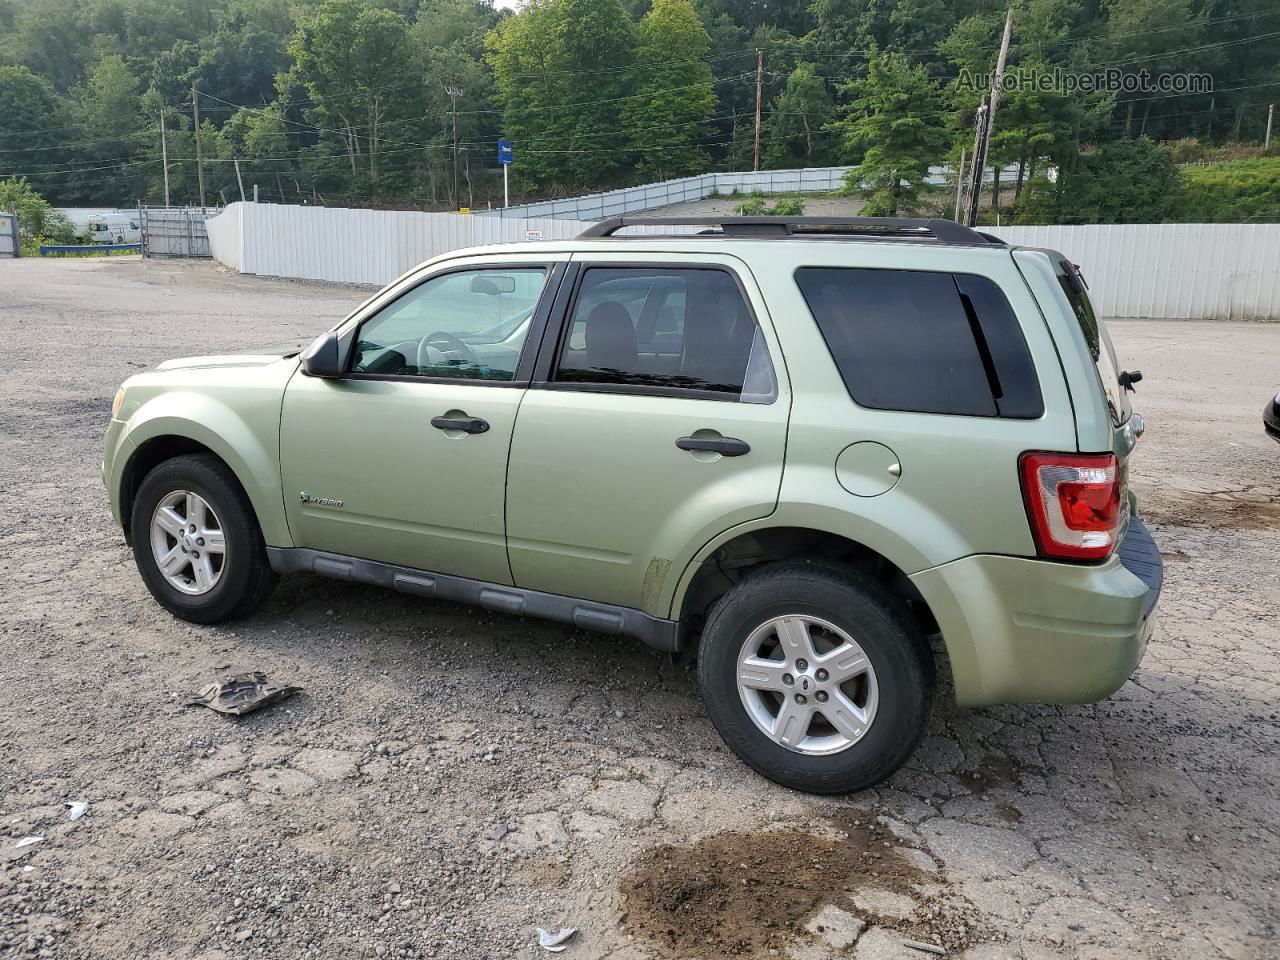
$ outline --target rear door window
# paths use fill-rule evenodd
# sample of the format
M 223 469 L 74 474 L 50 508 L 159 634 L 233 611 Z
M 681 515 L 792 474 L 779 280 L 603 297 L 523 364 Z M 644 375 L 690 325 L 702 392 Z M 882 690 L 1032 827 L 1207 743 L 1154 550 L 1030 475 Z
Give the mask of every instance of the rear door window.
M 1130 415 L 1131 407 L 1127 392 L 1119 384 L 1119 367 L 1111 341 L 1105 327 L 1096 316 L 1087 292 L 1087 285 L 1078 267 L 1063 258 L 1055 261 L 1055 271 L 1058 281 L 1071 305 L 1073 313 L 1079 325 L 1098 374 L 1114 424 L 1119 425 Z
M 942 272 L 853 268 L 802 268 L 796 272 L 796 281 L 816 321 L 853 401 L 867 408 L 956 415 L 1036 418 L 1044 411 L 1033 363 L 1017 318 L 1002 291 L 988 278 Z
M 734 277 L 724 269 L 654 267 L 592 267 L 585 270 L 571 311 L 553 382 L 611 388 L 613 392 L 689 394 L 715 399 L 768 402 L 776 395 L 776 383 L 763 337 Z

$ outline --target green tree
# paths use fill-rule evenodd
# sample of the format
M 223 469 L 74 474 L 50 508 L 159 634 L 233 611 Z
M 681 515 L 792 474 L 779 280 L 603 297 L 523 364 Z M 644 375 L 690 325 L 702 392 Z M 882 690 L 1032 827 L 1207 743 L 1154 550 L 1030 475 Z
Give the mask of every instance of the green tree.
M 1202 31 L 1192 11 L 1190 0 L 1109 0 L 1107 7 L 1107 25 L 1111 38 L 1111 64 L 1135 72 L 1144 68 L 1156 73 L 1186 69 L 1189 65 L 1179 57 L 1169 55 L 1177 51 L 1195 47 L 1201 40 Z M 1135 126 L 1135 108 L 1139 100 L 1134 94 L 1121 97 L 1116 106 L 1123 110 L 1125 136 L 1142 134 L 1153 103 L 1149 97 L 1144 100 L 1142 120 Z
M 834 117 L 834 110 L 824 82 L 813 63 L 803 62 L 792 71 L 782 91 L 773 101 L 766 130 L 768 147 L 765 152 L 765 165 L 777 169 L 821 165 L 828 161 L 830 151 L 827 146 L 829 135 L 825 128 Z
M 66 175 L 64 199 L 97 205 L 105 203 L 126 204 L 146 193 L 159 170 L 137 162 L 146 145 L 157 131 L 158 115 L 144 113 L 139 81 L 120 54 L 111 54 L 100 59 L 92 65 L 85 81 L 70 93 L 71 113 L 78 119 L 77 131 L 82 140 L 72 155 L 76 164 L 75 171 Z
M 25 178 L 0 180 L 0 212 L 16 214 L 24 241 L 34 237 L 37 242 L 43 240 L 58 243 L 68 243 L 74 241 L 74 229 L 65 216 L 52 208 L 48 202 L 34 190 Z
M 689 0 L 655 0 L 640 25 L 634 64 L 636 92 L 626 101 L 622 113 L 622 124 L 639 159 L 639 172 L 651 179 L 666 179 L 699 172 L 707 166 L 707 153 L 697 144 L 716 105 L 712 74 L 705 60 L 711 43 Z
M 358 0 L 329 0 L 305 14 L 287 48 L 294 62 L 290 79 L 303 87 L 313 103 L 304 114 L 321 132 L 322 149 L 311 151 L 317 160 L 337 146 L 345 153 L 351 174 L 346 186 L 358 186 L 362 177 L 376 190 L 382 170 L 380 163 L 388 141 L 399 141 L 402 133 L 388 138 L 388 125 L 411 114 L 410 107 L 420 99 L 404 89 L 389 89 L 388 77 L 406 80 L 410 86 L 418 74 L 405 20 L 400 14 L 366 5 Z M 323 168 L 333 173 L 333 164 Z
M 432 143 L 421 164 L 426 177 L 433 206 L 446 191 L 453 207 L 461 206 L 470 199 L 468 188 L 476 162 L 489 161 L 494 151 L 488 146 L 497 140 L 497 123 L 493 113 L 494 79 L 484 59 L 486 34 L 498 21 L 492 8 L 467 0 L 438 0 L 421 8 L 410 33 L 428 81 L 423 90 L 423 113 L 432 115 L 438 121 L 420 131 Z M 453 195 L 452 160 L 453 108 L 457 108 L 457 131 L 461 169 L 459 194 Z
M 1055 184 L 1039 178 L 1029 189 L 1027 201 L 1018 211 L 1017 222 L 1082 223 L 1156 223 L 1177 218 L 1185 203 L 1184 182 L 1170 151 L 1165 147 L 1144 137 L 1113 141 L 1092 152 L 1081 156 L 1074 169 L 1060 172 Z
M 582 187 L 604 184 L 624 160 L 608 140 L 620 129 L 623 98 L 632 92 L 629 81 L 636 30 L 620 0 L 531 0 L 516 15 L 505 18 L 488 37 L 488 56 L 494 70 L 504 135 L 516 141 L 519 159 L 513 172 L 536 183 Z
M 834 127 L 842 133 L 841 151 L 845 160 L 858 164 L 846 176 L 846 192 L 866 194 L 865 213 L 874 216 L 908 215 L 918 210 L 930 165 L 941 161 L 951 141 L 941 121 L 939 91 L 921 66 L 912 65 L 904 55 L 895 53 L 875 54 L 868 61 L 868 78 L 844 88 L 855 97 Z
M 59 170 L 67 154 L 59 148 L 68 138 L 76 139 L 78 127 L 70 126 L 64 104 L 48 80 L 35 75 L 25 66 L 0 67 L 0 163 L 0 174 L 29 173 L 36 188 L 56 196 L 63 178 L 61 174 L 39 172 Z
M 50 81 L 58 91 L 65 92 L 82 78 L 85 65 L 92 56 L 91 31 L 84 22 L 80 0 L 27 0 L 13 7 L 11 28 L 0 32 L 0 62 L 26 66 L 34 73 Z

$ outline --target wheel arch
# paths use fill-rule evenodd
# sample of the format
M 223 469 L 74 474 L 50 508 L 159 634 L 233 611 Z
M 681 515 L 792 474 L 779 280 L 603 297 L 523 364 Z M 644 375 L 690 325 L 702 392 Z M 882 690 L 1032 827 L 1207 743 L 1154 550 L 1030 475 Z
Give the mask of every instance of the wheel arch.
M 681 620 L 704 616 L 714 602 L 750 571 L 768 563 L 809 558 L 837 562 L 861 571 L 887 586 L 893 594 L 921 607 L 921 613 L 932 619 L 923 598 L 904 570 L 882 553 L 863 543 L 843 535 L 810 527 L 791 525 L 776 525 L 749 529 L 728 536 L 705 552 L 703 558 L 690 564 L 691 570 L 685 577 L 686 585 L 677 591 L 673 613 Z
M 190 421 L 173 422 L 168 418 L 150 419 L 129 434 L 133 449 L 120 472 L 119 489 L 120 515 L 126 538 L 131 538 L 130 520 L 134 499 L 146 475 L 161 463 L 178 456 L 193 454 L 206 454 L 215 457 L 229 469 L 247 497 L 266 543 L 273 546 L 293 546 L 283 515 L 282 496 L 278 472 L 273 465 L 274 461 L 253 435 L 244 430 L 245 454 L 240 453 L 236 446 L 204 425 Z
M 839 563 L 870 576 L 903 604 L 922 636 L 927 638 L 939 632 L 939 624 L 929 604 L 903 568 L 884 553 L 865 543 L 845 535 L 808 526 L 779 524 L 730 531 L 704 549 L 690 564 L 673 598 L 672 614 L 689 634 L 697 634 L 711 607 L 748 573 L 764 565 L 785 560 L 813 559 Z M 949 664 L 935 652 L 935 660 L 940 675 L 950 676 Z

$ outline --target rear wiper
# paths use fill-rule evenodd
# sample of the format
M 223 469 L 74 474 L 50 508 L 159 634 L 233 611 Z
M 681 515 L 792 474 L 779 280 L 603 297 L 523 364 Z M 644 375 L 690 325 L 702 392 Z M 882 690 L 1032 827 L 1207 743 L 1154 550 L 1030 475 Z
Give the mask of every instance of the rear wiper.
M 1120 386 L 1125 390 L 1129 392 L 1136 392 L 1134 385 L 1143 380 L 1143 373 L 1139 370 L 1133 371 L 1123 371 L 1119 374 L 1118 379 Z

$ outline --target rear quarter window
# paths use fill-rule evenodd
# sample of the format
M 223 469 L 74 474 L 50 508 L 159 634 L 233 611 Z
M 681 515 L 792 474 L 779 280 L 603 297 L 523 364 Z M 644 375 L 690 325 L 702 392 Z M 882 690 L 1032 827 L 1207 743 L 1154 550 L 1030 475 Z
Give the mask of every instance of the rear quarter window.
M 797 270 L 795 278 L 853 400 L 861 406 L 876 409 L 955 415 L 1036 418 L 1044 411 L 1033 363 L 1017 318 L 1000 288 L 992 280 L 974 275 L 927 271 L 816 267 Z

